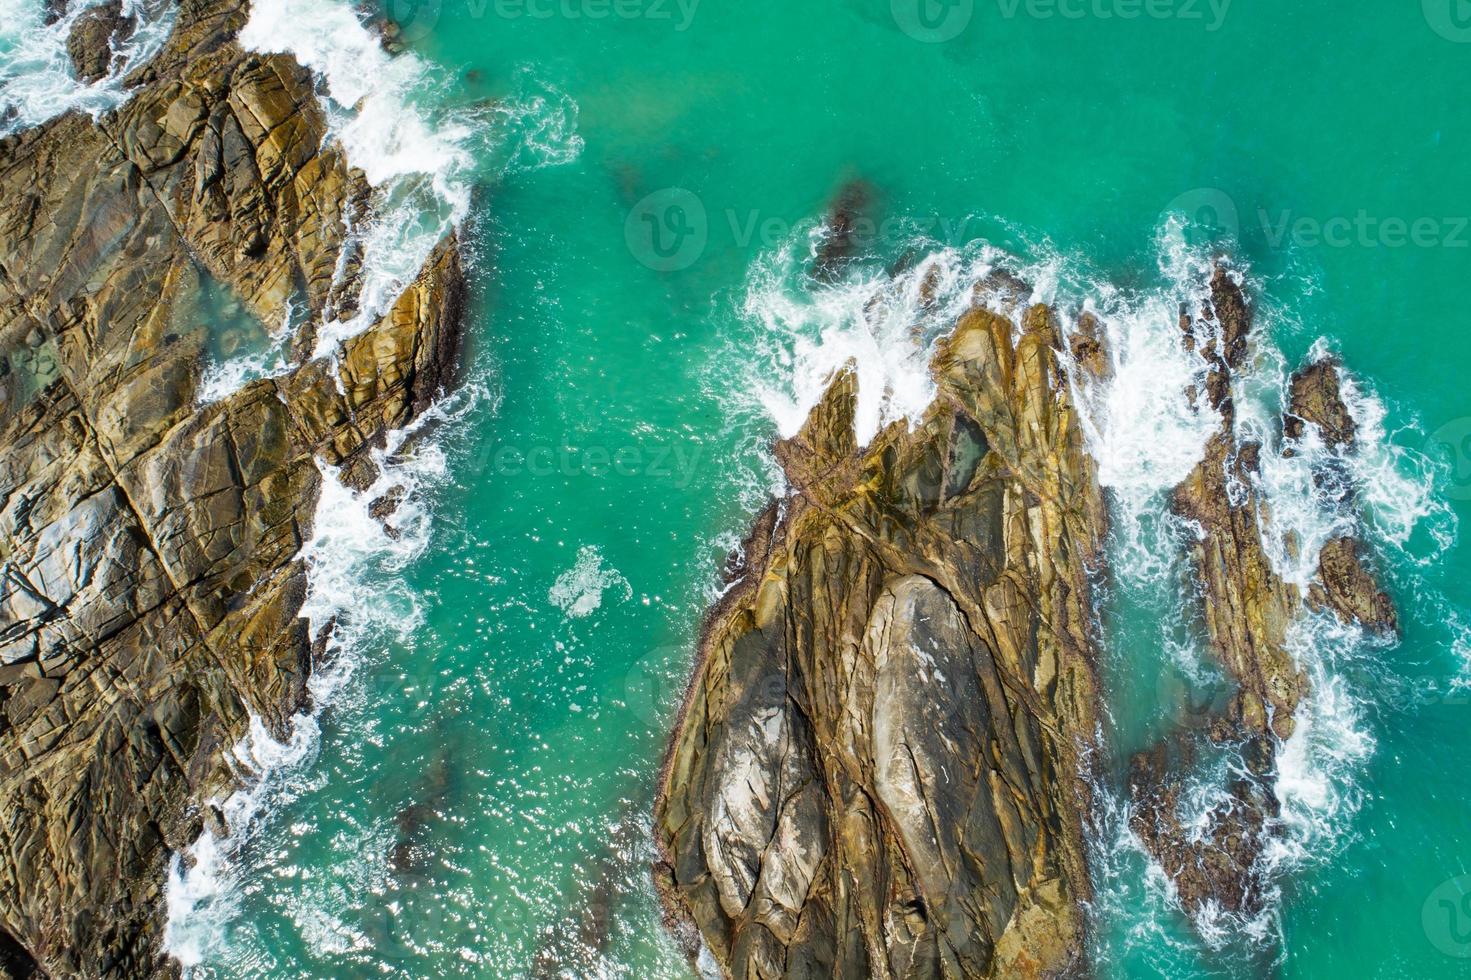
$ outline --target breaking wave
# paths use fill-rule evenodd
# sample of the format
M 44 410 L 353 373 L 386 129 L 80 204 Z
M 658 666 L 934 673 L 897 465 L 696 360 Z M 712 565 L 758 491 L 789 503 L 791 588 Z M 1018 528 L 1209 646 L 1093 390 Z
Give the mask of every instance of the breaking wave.
M 308 686 L 310 711 L 293 716 L 289 735 L 279 742 L 260 718 L 252 716 L 247 736 L 233 749 L 231 761 L 240 787 L 224 799 L 209 802 L 222 818 L 224 835 L 208 828 L 183 855 L 175 855 L 168 874 L 165 949 L 187 969 L 203 962 L 227 940 L 227 925 L 237 912 L 241 867 L 232 860 L 260 834 L 267 816 L 314 786 L 310 765 L 318 750 L 318 713 L 331 706 L 350 683 L 364 651 L 407 641 L 422 622 L 421 602 L 400 575 L 430 545 L 432 526 L 432 491 L 448 474 L 448 456 L 438 441 L 424 437 L 430 428 L 452 427 L 490 398 L 484 389 L 472 385 L 444 399 L 408 427 L 391 433 L 385 447 L 372 453 L 380 474 L 372 486 L 357 492 L 342 485 L 335 470 L 323 463 L 320 494 L 312 536 L 302 549 L 309 587 L 301 613 L 319 644 Z M 374 516 L 375 503 L 398 500 L 388 517 Z
M 360 256 L 358 301 L 352 316 L 319 324 L 316 356 L 334 356 L 344 341 L 366 330 L 385 313 L 445 236 L 460 227 L 470 213 L 474 184 L 509 172 L 568 162 L 580 152 L 575 103 L 525 69 L 517 73 L 514 97 L 493 106 L 454 107 L 431 65 L 412 53 L 388 54 L 355 9 L 336 0 L 256 0 L 239 42 L 250 50 L 290 53 L 317 77 L 332 135 L 372 188 L 366 220 L 348 226 L 343 258 L 354 248 Z M 432 491 L 446 476 L 448 461 L 438 441 L 422 438 L 431 426 L 447 428 L 493 399 L 483 387 L 473 384 L 445 398 L 405 429 L 389 433 L 386 447 L 373 453 L 380 472 L 374 485 L 360 492 L 349 491 L 325 465 L 312 539 L 303 549 L 309 589 L 302 614 L 325 645 L 308 683 L 312 713 L 295 716 L 285 742 L 277 741 L 260 719 L 252 718 L 250 731 L 232 755 L 241 788 L 214 805 L 223 817 L 223 835 L 209 829 L 170 866 L 165 947 L 188 970 L 222 949 L 237 906 L 242 868 L 232 860 L 260 834 L 266 816 L 312 788 L 319 714 L 346 689 L 364 652 L 408 640 L 421 622 L 419 601 L 400 575 L 430 544 Z M 252 379 L 278 373 L 286 366 L 280 348 L 215 363 L 205 377 L 205 400 L 225 397 Z M 388 519 L 373 516 L 374 503 L 397 500 Z M 294 330 L 288 321 L 271 339 L 282 346 Z
M 568 163 L 579 155 L 583 142 L 576 132 L 577 108 L 572 100 L 524 67 L 516 71 L 514 91 L 509 99 L 480 105 L 457 105 L 450 94 L 451 78 L 412 51 L 390 55 L 356 9 L 338 0 L 256 0 L 238 40 L 249 50 L 290 53 L 318 78 L 331 136 L 340 142 L 350 164 L 362 170 L 372 190 L 367 219 L 357 223 L 348 215 L 347 248 L 360 250 L 361 262 L 355 311 L 343 319 L 330 314 L 319 328 L 315 357 L 330 356 L 344 341 L 366 330 L 387 310 L 447 234 L 459 227 L 470 213 L 475 184 L 510 171 Z
M 30 0 L 0 0 L 0 136 L 9 135 L 74 110 L 96 116 L 125 102 L 128 95 L 122 83 L 129 72 L 147 62 L 160 50 L 173 28 L 177 8 L 168 0 L 123 0 L 122 17 L 132 23 L 132 30 L 112 45 L 107 75 L 92 83 L 77 79 L 66 44 L 73 27 L 84 12 L 101 4 L 102 0 L 76 0 L 54 22 L 46 23 L 45 4 Z

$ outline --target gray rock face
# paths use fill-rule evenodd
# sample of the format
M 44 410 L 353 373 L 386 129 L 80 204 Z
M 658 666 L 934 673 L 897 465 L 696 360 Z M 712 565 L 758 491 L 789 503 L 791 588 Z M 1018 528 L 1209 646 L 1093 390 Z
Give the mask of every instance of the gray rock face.
M 306 300 L 314 323 L 327 309 L 346 212 L 361 203 L 364 181 L 329 143 L 308 74 L 286 57 L 248 55 L 232 40 L 245 15 L 233 0 L 183 0 L 174 36 L 153 64 L 135 73 L 133 100 L 97 123 L 73 114 L 0 142 L 0 593 L 0 883 L 0 965 L 12 975 L 135 976 L 163 971 L 161 894 L 169 852 L 190 843 L 202 825 L 196 802 L 232 784 L 225 756 L 255 713 L 278 735 L 305 701 L 312 646 L 300 610 L 306 583 L 297 554 L 311 527 L 320 481 L 317 457 L 339 466 L 359 486 L 373 477 L 369 447 L 423 409 L 450 382 L 457 351 L 461 282 L 456 244 L 445 241 L 385 318 L 344 347 L 336 364 L 314 361 L 206 407 L 196 401 L 208 325 L 181 321 L 180 312 L 209 275 L 273 325 L 294 295 Z

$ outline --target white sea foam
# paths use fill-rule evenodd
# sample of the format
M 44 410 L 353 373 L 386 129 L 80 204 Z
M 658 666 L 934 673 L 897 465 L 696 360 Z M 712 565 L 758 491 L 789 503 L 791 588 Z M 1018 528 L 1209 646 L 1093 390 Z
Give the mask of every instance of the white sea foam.
M 1180 303 L 1198 319 L 1209 298 L 1210 257 L 1188 249 L 1180 225 L 1167 226 L 1159 239 L 1161 286 L 1127 293 L 1074 258 L 1061 255 L 1044 241 L 1020 257 L 984 242 L 942 247 L 918 238 L 912 248 L 925 257 L 897 276 L 869 269 L 834 284 L 813 283 L 806 273 L 823 230 L 813 224 L 755 262 L 748 279 L 741 313 L 756 330 L 740 343 L 755 348 L 741 386 L 784 438 L 795 434 L 838 372 L 851 367 L 857 377 L 856 436 L 862 445 L 893 421 L 918 422 L 937 394 L 929 369 L 936 343 L 974 302 L 973 286 L 999 270 L 1014 273 L 1030 290 L 1010 305 L 994 292 L 985 299 L 994 311 L 1010 314 L 1019 327 L 1019 313 L 1034 301 L 1090 311 L 1100 319 L 1111 362 L 1111 382 L 1075 386 L 1088 448 L 1119 511 L 1115 533 L 1127 546 L 1114 556 L 1156 576 L 1167 572 L 1182 529 L 1169 513 L 1165 494 L 1191 472 L 1220 418 L 1202 399 L 1191 405 L 1185 390 L 1203 385 L 1207 364 L 1181 345 Z
M 1260 474 L 1254 481 L 1264 545 L 1276 573 L 1304 591 L 1316 576 L 1319 551 L 1328 540 L 1346 534 L 1357 534 L 1374 554 L 1431 561 L 1455 540 L 1455 518 L 1434 493 L 1435 468 L 1421 455 L 1385 435 L 1386 407 L 1350 372 L 1339 370 L 1343 396 L 1359 430 L 1352 450 L 1330 450 L 1312 425 L 1284 457 L 1280 421 L 1292 368 L 1273 343 L 1274 310 L 1256 308 L 1258 327 L 1249 358 L 1232 383 L 1238 440 L 1261 443 Z M 1258 869 L 1266 893 L 1263 913 L 1248 917 L 1207 906 L 1195 919 L 1196 932 L 1207 947 L 1220 949 L 1242 940 L 1263 945 L 1281 937 L 1281 888 L 1287 877 L 1307 866 L 1332 860 L 1353 837 L 1353 818 L 1364 798 L 1363 775 L 1376 746 L 1369 705 L 1379 692 L 1358 686 L 1352 679 L 1370 671 L 1388 643 L 1328 613 L 1306 610 L 1290 625 L 1285 647 L 1308 676 L 1308 692 L 1297 710 L 1294 734 L 1279 747 L 1275 787 L 1281 804 Z M 1228 784 L 1245 769 L 1241 761 L 1226 756 L 1192 774 L 1183 795 L 1181 818 L 1202 833 L 1210 810 L 1228 800 Z M 1148 887 L 1170 907 L 1178 903 L 1157 866 Z M 1328 356 L 1327 342 L 1319 341 L 1307 360 Z M 1411 551 L 1420 539 L 1429 540 L 1429 558 Z M 1186 605 L 1199 601 L 1187 591 L 1179 599 Z M 1125 575 L 1139 571 L 1126 562 L 1120 567 Z M 1179 561 L 1178 551 L 1169 551 L 1163 561 Z
M 1124 581 L 1159 584 L 1169 577 L 1189 529 L 1170 511 L 1168 495 L 1199 463 L 1209 438 L 1220 426 L 1220 417 L 1202 395 L 1192 402 L 1186 390 L 1203 392 L 1208 366 L 1199 353 L 1186 350 L 1180 326 L 1181 306 L 1198 323 L 1209 302 L 1210 257 L 1187 246 L 1182 226 L 1172 221 L 1161 230 L 1156 242 L 1161 283 L 1155 287 L 1126 293 L 1098 277 L 1088 276 L 1081 306 L 1099 319 L 1110 364 L 1110 375 L 1101 384 L 1078 380 L 1081 372 L 1072 372 L 1074 396 L 1079 408 L 1088 451 L 1097 464 L 1100 484 L 1108 493 L 1113 512 L 1111 561 Z
M 513 171 L 568 163 L 579 155 L 583 142 L 576 132 L 577 106 L 568 97 L 524 67 L 517 70 L 509 98 L 477 107 L 454 106 L 446 74 L 410 51 L 390 56 L 353 6 L 337 0 L 256 0 L 240 37 L 241 45 L 261 52 L 288 52 L 319 78 L 331 135 L 340 142 L 351 164 L 362 170 L 373 189 L 369 220 L 356 227 L 348 217 L 348 237 L 362 250 L 357 312 L 343 320 L 330 318 L 319 327 L 316 356 L 330 355 L 341 342 L 365 330 L 390 307 L 440 241 L 469 215 L 475 181 Z
M 358 310 L 350 319 L 325 322 L 319 331 L 317 357 L 333 353 L 342 341 L 363 331 L 382 315 L 416 275 L 435 246 L 468 215 L 470 206 L 477 126 L 470 116 L 440 113 L 432 118 L 428 110 L 440 88 L 429 65 L 412 53 L 390 55 L 352 7 L 337 0 L 256 0 L 238 41 L 248 50 L 289 53 L 320 79 L 330 129 L 352 164 L 362 170 L 373 189 L 370 219 L 363 228 L 350 229 L 363 250 Z
M 183 855 L 175 855 L 168 874 L 165 949 L 187 969 L 204 961 L 227 940 L 226 925 L 238 911 L 239 867 L 232 859 L 264 826 L 264 817 L 311 787 L 308 773 L 318 745 L 317 714 L 331 706 L 347 685 L 364 650 L 409 638 L 422 620 L 419 601 L 400 574 L 429 544 L 432 520 L 428 491 L 447 477 L 447 455 L 436 441 L 422 441 L 408 449 L 409 440 L 430 425 L 452 426 L 488 399 L 485 390 L 471 385 L 440 402 L 405 429 L 390 433 L 386 447 L 373 453 L 380 474 L 373 485 L 358 493 L 344 486 L 333 469 L 324 464 L 312 535 L 300 553 L 307 566 L 308 590 L 301 612 L 315 637 L 330 628 L 323 656 L 314 665 L 308 684 L 312 713 L 295 715 L 286 741 L 277 741 L 259 718 L 253 717 L 246 737 L 235 747 L 232 760 L 240 786 L 225 799 L 212 802 L 222 812 L 228 835 L 220 838 L 207 830 Z M 371 515 L 370 504 L 392 493 L 402 498 L 386 522 Z
M 0 0 L 0 136 L 34 126 L 69 111 L 78 110 L 96 116 L 123 103 L 129 97 L 121 82 L 128 73 L 154 56 L 171 33 L 177 9 L 170 0 L 123 0 L 123 14 L 137 25 L 131 34 L 114 47 L 107 76 L 93 83 L 84 83 L 74 76 L 66 42 L 74 24 L 86 9 L 96 6 L 104 0 L 76 0 L 58 21 L 48 26 L 43 22 L 44 5 L 36 0 Z
M 1349 459 L 1356 494 L 1363 505 L 1365 518 L 1376 541 L 1394 553 L 1422 566 L 1435 563 L 1456 543 L 1459 523 L 1454 510 L 1438 490 L 1445 468 L 1417 448 L 1425 439 L 1412 424 L 1393 431 L 1385 429 L 1389 410 L 1368 384 L 1349 372 L 1342 375 L 1342 397 L 1357 428 L 1358 451 Z M 1411 445 L 1396 440 L 1405 437 Z
M 623 591 L 625 601 L 632 597 L 632 588 L 622 574 L 612 567 L 605 567 L 599 549 L 594 546 L 582 546 L 575 565 L 558 576 L 548 593 L 548 600 L 570 618 L 584 618 L 601 607 L 603 593 L 611 588 Z
M 266 378 L 278 377 L 289 372 L 292 366 L 289 357 L 290 342 L 295 329 L 294 320 L 298 311 L 295 304 L 289 302 L 280 326 L 267 337 L 267 344 L 264 349 L 213 360 L 207 364 L 201 378 L 197 400 L 205 406 L 230 396 L 250 382 Z
M 368 221 L 356 226 L 348 214 L 347 237 L 361 249 L 360 291 L 355 316 L 319 324 L 317 356 L 334 355 L 343 341 L 363 331 L 387 310 L 441 240 L 468 216 L 473 179 L 573 160 L 580 150 L 575 104 L 522 69 L 511 100 L 476 111 L 436 109 L 447 100 L 433 68 L 413 54 L 388 55 L 351 6 L 334 0 L 256 0 L 239 42 L 251 50 L 289 53 L 318 77 L 332 137 L 340 142 L 350 164 L 362 169 L 373 190 Z M 329 707 L 349 683 L 363 650 L 408 638 L 420 623 L 418 600 L 398 574 L 428 546 L 431 519 L 426 491 L 444 480 L 447 461 L 437 442 L 423 442 L 402 457 L 398 454 L 414 434 L 435 423 L 452 430 L 456 421 L 491 400 L 484 388 L 473 384 L 446 398 L 404 430 L 389 433 L 386 448 L 373 454 L 381 474 L 373 486 L 359 493 L 347 490 L 325 466 L 312 539 L 303 549 L 309 588 L 302 612 L 315 634 L 332 623 L 326 651 L 308 681 L 314 713 Z M 238 750 L 241 788 L 218 804 L 226 815 L 227 838 L 206 833 L 170 867 L 165 948 L 187 968 L 201 962 L 226 941 L 226 927 L 236 910 L 240 868 L 230 860 L 265 822 L 261 817 L 310 789 L 309 762 L 317 743 L 316 715 L 296 717 L 287 743 L 276 743 L 257 718 Z M 217 367 L 205 387 L 206 397 L 223 397 L 247 381 L 279 367 L 268 355 Z M 369 514 L 369 504 L 391 492 L 403 494 L 387 526 Z M 326 942 L 342 933 L 330 922 L 305 923 Z
M 937 342 L 973 304 L 973 286 L 1011 258 L 985 242 L 969 247 L 930 247 L 932 243 L 917 239 L 916 248 L 929 254 L 898 275 L 865 268 L 836 283 L 817 283 L 806 274 L 827 229 L 812 222 L 798 229 L 783 245 L 758 259 L 748 276 L 742 314 L 756 332 L 740 342 L 753 344 L 757 357 L 742 356 L 747 366 L 743 389 L 784 438 L 794 435 L 840 371 L 851 368 L 857 379 L 855 435 L 864 446 L 883 428 L 897 421 L 917 422 L 935 399 L 936 389 L 928 367 Z M 1033 275 L 1031 301 L 1050 299 L 1044 275 Z

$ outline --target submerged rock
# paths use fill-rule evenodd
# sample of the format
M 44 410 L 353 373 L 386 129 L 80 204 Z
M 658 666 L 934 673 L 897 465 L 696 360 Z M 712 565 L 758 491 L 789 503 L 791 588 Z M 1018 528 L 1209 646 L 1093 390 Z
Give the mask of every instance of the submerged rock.
M 664 858 L 655 872 L 673 926 L 693 954 L 702 942 L 732 977 L 887 976 L 1058 976 L 1081 968 L 1088 880 L 1082 839 L 1098 707 L 1088 577 L 1104 526 L 1101 498 L 1056 353 L 1059 341 L 1052 313 L 1041 305 L 1028 311 L 1018 340 L 1011 321 L 976 307 L 962 318 L 933 361 L 940 397 L 914 430 L 897 422 L 861 448 L 854 437 L 855 376 L 841 373 L 797 436 L 776 446 L 793 491 L 761 517 L 746 547 L 745 573 L 709 615 L 698 665 L 664 769 L 654 828 Z
M 293 296 L 304 297 L 314 320 L 325 308 L 343 238 L 343 214 L 364 183 L 330 142 L 309 74 L 288 57 L 247 54 L 233 40 L 246 15 L 234 0 L 182 3 L 173 37 L 138 80 L 131 102 L 96 122 L 74 113 L 0 141 L 0 343 L 8 362 L 29 364 L 26 384 L 0 408 L 0 809 L 0 960 L 16 976 L 29 964 L 49 976 L 138 976 L 162 971 L 163 891 L 169 854 L 190 844 L 207 820 L 198 803 L 230 788 L 235 778 L 226 756 L 255 715 L 278 737 L 305 702 L 312 646 L 301 612 L 306 577 L 297 553 L 311 532 L 324 458 L 360 486 L 375 474 L 369 449 L 425 408 L 451 380 L 458 347 L 461 276 L 456 243 L 446 240 L 387 314 L 342 349 L 337 362 L 308 362 L 205 407 L 197 401 L 205 336 L 176 326 L 173 311 L 199 285 L 196 261 L 265 322 L 278 323 Z
M 877 229 L 870 214 L 877 201 L 876 189 L 864 179 L 853 179 L 844 184 L 830 205 L 824 224 L 825 233 L 817 246 L 811 269 L 812 278 L 820 282 L 831 283 L 840 279 L 851 261 L 872 244 Z
M 1245 744 L 1248 776 L 1232 778 L 1223 797 L 1191 826 L 1184 825 L 1180 806 L 1187 776 L 1201 748 L 1189 732 L 1132 758 L 1128 785 L 1133 804 L 1129 826 L 1159 862 L 1187 913 L 1198 914 L 1209 904 L 1222 911 L 1253 917 L 1262 910 L 1266 885 L 1259 861 L 1267 841 L 1266 821 L 1279 810 L 1270 782 L 1255 767 L 1270 763 L 1271 751 L 1260 737 Z

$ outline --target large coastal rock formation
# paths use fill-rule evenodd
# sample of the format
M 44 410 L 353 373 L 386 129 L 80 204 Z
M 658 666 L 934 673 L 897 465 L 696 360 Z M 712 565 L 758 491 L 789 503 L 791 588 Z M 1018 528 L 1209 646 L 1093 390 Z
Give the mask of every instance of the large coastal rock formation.
M 1131 826 L 1174 883 L 1181 902 L 1193 914 L 1210 902 L 1218 910 L 1250 916 L 1260 911 L 1265 885 L 1260 860 L 1279 810 L 1275 789 L 1277 755 L 1283 741 L 1292 735 L 1300 702 L 1308 693 L 1308 680 L 1287 645 L 1289 628 L 1307 603 L 1376 632 L 1396 630 L 1394 608 L 1364 566 L 1358 543 L 1349 536 L 1330 541 L 1319 554 L 1319 573 L 1306 596 L 1274 571 L 1263 542 L 1263 507 L 1256 481 L 1262 446 L 1238 437 L 1230 380 L 1245 363 L 1252 324 L 1251 308 L 1235 276 L 1221 265 L 1211 278 L 1211 304 L 1199 321 L 1183 318 L 1184 344 L 1202 354 L 1210 368 L 1202 396 L 1222 419 L 1201 460 L 1174 494 L 1174 508 L 1197 528 L 1190 555 L 1200 589 L 1199 608 L 1210 650 L 1236 684 L 1235 693 L 1204 734 L 1186 730 L 1134 758 L 1129 779 L 1134 806 Z M 1352 452 L 1355 426 L 1339 391 L 1339 365 L 1324 358 L 1296 373 L 1289 386 L 1290 405 L 1283 424 L 1285 453 L 1296 453 L 1311 427 L 1328 449 Z M 1201 752 L 1223 747 L 1237 751 L 1245 766 L 1203 821 L 1183 819 L 1180 809 L 1183 784 Z M 1319 472 L 1320 485 L 1346 486 L 1340 474 Z M 1345 490 L 1337 505 L 1352 506 Z
M 1041 977 L 1084 972 L 1082 903 L 1090 892 L 1082 842 L 1100 726 L 1089 583 L 1104 522 L 1092 464 L 1082 450 L 1066 370 L 1084 387 L 1109 380 L 1101 325 L 1086 312 L 1068 329 L 1065 365 L 1054 315 L 1039 305 L 1013 320 L 976 308 L 961 318 L 931 364 L 940 394 L 920 426 L 892 425 L 865 448 L 854 444 L 854 377 L 841 374 L 798 436 L 775 447 L 792 489 L 758 520 L 729 590 L 707 619 L 696 670 L 667 759 L 654 821 L 663 859 L 654 871 L 673 927 L 693 953 L 702 944 L 731 977 Z M 1238 432 L 1231 379 L 1248 365 L 1253 312 L 1238 277 L 1223 265 L 1215 270 L 1202 316 L 1181 318 L 1182 340 L 1209 368 L 1191 397 L 1222 420 L 1197 467 L 1173 493 L 1173 507 L 1196 528 L 1187 555 L 1198 585 L 1201 637 L 1235 684 L 1206 726 L 1183 728 L 1130 761 L 1131 827 L 1171 880 L 1186 911 L 1253 915 L 1266 895 L 1261 857 L 1277 826 L 1276 767 L 1310 683 L 1288 646 L 1292 624 L 1313 609 L 1385 634 L 1396 630 L 1395 614 L 1351 536 L 1328 542 L 1306 593 L 1276 573 L 1265 544 L 1269 517 L 1258 489 L 1262 447 Z M 1285 456 L 1315 450 L 1319 486 L 1337 507 L 1354 507 L 1345 471 L 1356 437 L 1335 360 L 1323 357 L 1293 376 L 1283 428 Z M 1184 787 L 1208 756 L 1224 751 L 1242 762 L 1209 813 L 1193 813 Z M 1000 274 L 976 286 L 979 296 L 1016 314 L 1025 285 Z
M 155 61 L 131 76 L 132 101 L 97 122 L 72 114 L 0 142 L 0 810 L 0 974 L 64 977 L 138 976 L 161 970 L 162 891 L 169 852 L 187 846 L 201 830 L 200 800 L 227 789 L 233 777 L 225 758 L 255 714 L 279 735 L 305 702 L 313 639 L 298 614 L 306 588 L 298 551 L 310 532 L 324 459 L 358 486 L 374 478 L 368 448 L 423 409 L 449 380 L 456 353 L 461 287 L 457 248 L 445 241 L 390 312 L 331 359 L 306 363 L 206 406 L 197 399 L 208 328 L 191 307 L 210 277 L 274 328 L 294 298 L 313 322 L 346 308 L 354 262 L 339 262 L 347 210 L 363 206 L 367 185 L 329 141 L 308 73 L 288 58 L 245 53 L 232 39 L 247 16 L 236 0 L 181 0 L 174 36 Z
M 1088 578 L 1103 528 L 1101 500 L 1056 351 L 1060 341 L 1052 312 L 1039 305 L 1026 312 L 1018 339 L 1012 321 L 977 307 L 962 318 L 933 361 L 940 396 L 919 425 L 893 424 L 864 448 L 854 444 L 854 376 L 840 374 L 799 435 L 776 446 L 793 491 L 762 515 L 747 546 L 745 569 L 707 621 L 698 666 L 668 757 L 656 813 L 656 835 L 665 856 L 655 873 L 674 926 L 693 951 L 701 941 L 732 977 L 1043 977 L 1081 969 L 1084 925 L 1080 904 L 1090 893 L 1082 840 L 1098 706 Z

